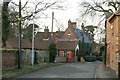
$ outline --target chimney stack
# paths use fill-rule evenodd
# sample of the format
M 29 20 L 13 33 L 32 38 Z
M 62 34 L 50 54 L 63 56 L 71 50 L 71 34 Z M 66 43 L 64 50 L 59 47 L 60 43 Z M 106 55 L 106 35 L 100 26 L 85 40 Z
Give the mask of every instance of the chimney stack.
M 71 27 L 71 20 L 69 18 L 68 24 L 68 28 Z
M 47 39 L 48 39 L 49 35 L 49 31 L 48 26 L 45 26 L 44 33 L 44 38 Z
M 76 22 L 72 22 L 72 27 L 75 28 L 76 28 Z

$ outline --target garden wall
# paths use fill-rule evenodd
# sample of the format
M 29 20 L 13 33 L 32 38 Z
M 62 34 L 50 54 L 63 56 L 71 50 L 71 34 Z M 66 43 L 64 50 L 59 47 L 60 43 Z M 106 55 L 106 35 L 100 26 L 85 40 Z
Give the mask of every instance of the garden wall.
M 2 53 L 2 69 L 14 68 L 18 67 L 18 54 L 19 54 L 18 50 L 3 50 Z M 21 57 L 21 64 L 23 65 L 24 64 L 24 60 L 23 56 L 24 52 L 22 50 Z
M 2 53 L 2 69 L 6 69 L 17 68 L 18 66 L 18 57 L 19 51 L 17 50 L 3 50 Z M 33 63 L 38 63 L 36 64 L 47 62 L 45 63 L 49 62 L 49 51 L 35 51 L 34 56 L 34 60 L 35 62 Z M 24 65 L 31 65 L 32 61 L 32 51 L 29 49 L 25 49 L 27 50 L 22 50 L 21 57 L 21 64 Z
M 34 56 L 34 63 L 40 64 L 39 63 L 49 62 L 49 51 L 35 51 Z M 30 50 L 26 50 L 24 56 L 24 60 L 25 64 L 30 65 L 32 60 L 32 51 Z

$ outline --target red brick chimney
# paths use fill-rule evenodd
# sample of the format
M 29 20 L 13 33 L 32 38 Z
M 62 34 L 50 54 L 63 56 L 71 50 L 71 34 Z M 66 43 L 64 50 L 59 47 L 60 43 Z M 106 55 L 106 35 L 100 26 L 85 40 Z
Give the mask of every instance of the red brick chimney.
M 75 28 L 76 28 L 76 22 L 72 22 L 72 27 Z
M 48 39 L 49 35 L 49 30 L 47 26 L 45 26 L 44 33 L 44 38 L 47 39 Z
M 71 27 L 71 20 L 69 18 L 68 24 L 68 28 Z

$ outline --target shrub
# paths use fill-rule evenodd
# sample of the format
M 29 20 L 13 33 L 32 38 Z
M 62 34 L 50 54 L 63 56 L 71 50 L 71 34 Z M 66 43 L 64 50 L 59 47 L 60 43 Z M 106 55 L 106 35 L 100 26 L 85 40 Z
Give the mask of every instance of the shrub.
M 55 43 L 51 43 L 49 47 L 49 62 L 55 63 L 54 62 L 57 52 L 56 45 Z
M 84 57 L 85 61 L 89 62 L 93 62 L 96 61 L 96 57 L 94 56 L 86 56 Z
M 103 57 L 101 55 L 100 57 L 96 57 L 96 60 L 101 61 L 103 61 Z

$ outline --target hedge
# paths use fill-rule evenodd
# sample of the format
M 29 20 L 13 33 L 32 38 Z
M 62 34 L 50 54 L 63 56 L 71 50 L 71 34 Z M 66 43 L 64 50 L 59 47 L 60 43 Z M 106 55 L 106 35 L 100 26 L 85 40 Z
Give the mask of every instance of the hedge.
M 101 57 L 96 57 L 96 60 L 101 61 L 103 61 L 103 57 L 99 56 Z
M 85 61 L 89 62 L 93 62 L 96 61 L 96 56 L 86 56 L 84 57 Z

